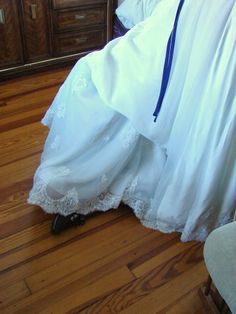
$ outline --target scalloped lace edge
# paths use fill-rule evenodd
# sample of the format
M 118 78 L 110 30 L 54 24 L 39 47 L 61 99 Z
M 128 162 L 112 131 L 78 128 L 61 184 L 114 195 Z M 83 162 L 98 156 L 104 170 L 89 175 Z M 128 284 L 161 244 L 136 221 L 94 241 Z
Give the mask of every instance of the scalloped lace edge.
M 47 192 L 47 184 L 41 180 L 37 179 L 29 195 L 28 202 L 30 204 L 40 206 L 46 213 L 53 214 L 59 214 L 66 216 L 72 213 L 76 212 L 84 215 L 98 211 L 106 211 L 113 208 L 118 208 L 121 202 L 131 207 L 135 215 L 145 227 L 167 233 L 177 232 L 182 233 L 181 238 L 182 241 L 189 241 L 193 240 L 204 241 L 212 230 L 207 226 L 202 226 L 193 231 L 185 226 L 178 224 L 162 222 L 162 221 L 155 219 L 146 219 L 145 214 L 152 209 L 151 205 L 151 201 L 138 199 L 132 196 L 134 187 L 131 183 L 130 188 L 126 188 L 122 196 L 113 194 L 107 190 L 98 196 L 88 201 L 79 201 L 75 188 L 68 191 L 66 195 L 59 199 L 54 199 L 49 196 Z M 231 216 L 227 215 L 223 217 L 215 228 L 219 227 L 233 220 Z

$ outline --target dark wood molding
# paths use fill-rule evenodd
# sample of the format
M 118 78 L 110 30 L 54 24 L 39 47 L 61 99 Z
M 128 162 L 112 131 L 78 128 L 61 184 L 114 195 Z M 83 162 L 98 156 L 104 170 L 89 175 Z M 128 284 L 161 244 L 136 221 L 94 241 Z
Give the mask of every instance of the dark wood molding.
M 19 77 L 20 77 L 25 74 L 30 74 L 37 73 L 51 69 L 55 69 L 64 66 L 76 64 L 74 63 L 91 51 L 86 51 L 88 52 L 84 52 L 66 56 L 54 58 L 37 62 L 30 64 L 26 64 L 8 69 L 5 70 L 0 72 L 0 81 L 3 81 L 9 79 L 13 79 Z
M 52 0 L 54 10 L 55 9 L 71 8 L 75 7 L 87 5 L 105 4 L 107 3 L 107 0 L 65 0 Z

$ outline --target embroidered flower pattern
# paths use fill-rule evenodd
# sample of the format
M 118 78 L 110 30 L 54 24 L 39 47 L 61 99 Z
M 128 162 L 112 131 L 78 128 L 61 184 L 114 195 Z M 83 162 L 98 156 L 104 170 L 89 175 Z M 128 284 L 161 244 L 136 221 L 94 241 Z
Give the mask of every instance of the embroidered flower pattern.
M 86 88 L 88 86 L 88 82 L 86 78 L 84 78 L 80 77 L 79 80 L 78 85 L 81 87 Z
M 56 176 L 69 176 L 67 175 L 71 174 L 71 170 L 69 168 L 65 167 L 61 167 L 57 169 L 57 172 Z
M 60 136 L 57 135 L 52 142 L 50 146 L 52 150 L 53 149 L 58 149 L 58 148 L 60 144 Z
M 65 110 L 66 112 L 65 104 L 64 103 L 60 103 L 58 106 L 57 111 L 57 117 L 60 118 L 64 118 L 65 116 Z
M 73 90 L 79 92 L 84 89 L 88 87 L 88 81 L 87 79 L 83 77 L 79 77 L 76 81 L 74 85 Z

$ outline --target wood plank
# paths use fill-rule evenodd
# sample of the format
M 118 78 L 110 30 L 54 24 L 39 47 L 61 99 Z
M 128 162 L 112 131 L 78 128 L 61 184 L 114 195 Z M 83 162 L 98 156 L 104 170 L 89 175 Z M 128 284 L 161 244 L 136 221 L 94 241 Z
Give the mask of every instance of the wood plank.
M 118 313 L 125 314 L 137 313 L 142 314 L 155 314 L 162 310 L 170 304 L 176 301 L 189 291 L 200 285 L 206 278 L 207 274 L 204 263 L 202 262 L 189 269 L 188 271 L 184 272 L 182 276 L 179 276 L 170 281 L 156 289 L 150 294 L 143 298 L 139 301 L 135 303 L 121 311 Z
M 0 312 L 2 307 L 3 308 L 12 304 L 23 298 L 24 298 L 30 295 L 30 292 L 24 281 L 20 281 L 13 285 L 0 290 Z
M 175 256 L 187 250 L 187 249 L 191 249 L 195 244 L 196 246 L 196 242 L 189 242 L 185 243 L 181 242 L 179 242 L 174 245 L 156 255 L 140 265 L 130 265 L 132 266 L 128 268 L 131 269 L 133 274 L 138 278 L 144 275 L 163 263 L 166 262 Z
M 0 120 L 0 132 L 6 132 L 10 130 L 27 124 L 36 122 L 41 120 L 45 113 L 48 108 L 52 102 L 57 92 L 59 87 L 57 86 L 55 87 L 50 87 L 43 90 L 38 91 L 18 97 L 16 97 L 6 102 L 6 106 L 0 107 L 1 122 Z
M 138 232 L 134 232 L 134 228 L 128 233 L 124 233 L 120 241 L 120 245 L 115 243 L 119 241 L 113 241 L 114 245 L 116 245 L 113 252 L 102 257 L 101 250 L 94 248 L 89 249 L 74 256 L 74 262 L 71 258 L 71 264 L 68 263 L 67 267 L 73 268 L 70 274 L 65 270 L 58 268 L 58 271 L 63 273 L 61 277 L 57 276 L 58 280 L 53 283 L 51 281 L 50 286 L 44 286 L 38 291 L 34 292 L 33 295 L 20 302 L 16 305 L 18 309 L 31 309 L 39 308 L 42 303 L 45 308 L 49 306 L 54 302 L 66 297 L 70 294 L 70 291 L 78 290 L 85 287 L 121 267 L 126 263 L 131 261 L 139 255 L 145 254 L 153 246 L 154 242 L 157 246 L 165 241 L 167 242 L 171 242 L 171 236 L 173 240 L 175 235 L 170 235 L 166 238 L 159 233 L 143 228 L 143 231 L 150 232 L 145 236 L 140 229 L 140 224 L 136 225 Z M 77 270 L 73 265 L 75 265 L 78 264 Z M 107 245 L 111 251 L 111 245 Z M 50 270 L 47 276 L 51 276 Z
M 41 290 L 50 285 L 56 282 L 62 281 L 70 283 L 70 282 L 83 276 L 90 275 L 100 267 L 99 273 L 104 273 L 107 269 L 111 269 L 110 263 L 117 268 L 133 260 L 137 256 L 143 256 L 150 248 L 150 242 L 154 250 L 154 241 L 156 242 L 156 246 L 166 243 L 170 245 L 169 242 L 174 239 L 176 242 L 176 238 L 174 235 L 164 238 L 160 237 L 160 234 L 145 229 L 138 224 L 134 224 L 127 232 L 123 232 L 111 241 L 106 241 L 100 245 L 96 245 L 96 250 L 92 247 L 83 252 L 83 258 L 81 259 L 81 253 L 74 255 L 70 258 L 58 263 L 38 273 L 26 278 L 26 281 L 31 291 L 34 293 Z
M 32 75 L 7 81 L 0 84 L 0 100 L 7 99 L 17 96 L 23 95 L 28 93 L 46 88 L 50 86 L 56 86 L 61 84 L 65 79 L 68 75 L 72 67 L 66 67 L 64 68 Z
M 98 309 L 102 314 L 103 306 L 109 306 L 112 313 L 120 313 L 123 309 L 127 308 L 133 304 L 151 294 L 157 289 L 177 277 L 182 277 L 186 271 L 190 269 L 199 262 L 199 255 L 202 256 L 202 251 L 201 244 L 194 244 L 193 247 L 175 256 L 166 262 L 165 261 L 160 265 L 147 274 L 137 279 L 130 284 L 113 293 L 113 295 L 108 297 L 108 299 L 99 300 L 98 302 L 92 305 L 89 309 L 85 309 L 84 313 L 92 313 Z
M 184 295 L 180 298 L 176 300 L 170 305 L 164 309 L 160 311 L 159 311 L 155 314 L 174 314 L 178 313 L 185 314 L 189 314 L 191 310 L 191 314 L 207 314 L 209 313 L 205 308 L 199 296 L 198 292 L 199 286 L 196 288 Z
M 35 171 L 37 167 L 38 164 L 39 166 L 40 158 L 41 154 L 35 154 L 35 155 L 16 161 L 1 167 L 1 172 L 0 189 L 10 188 L 12 186 L 18 183 L 19 182 L 25 181 L 32 178 Z
M 28 193 L 32 186 L 32 177 L 24 181 L 20 181 L 13 185 L 0 190 L 1 191 L 0 196 L 0 239 L 2 239 L 20 231 L 33 225 L 38 224 L 49 219 L 49 215 L 46 215 L 40 208 L 36 206 L 32 206 L 27 204 Z
M 56 94 L 59 88 L 57 85 L 56 87 L 52 87 L 46 88 L 43 90 L 38 91 L 27 94 L 23 96 L 17 97 L 14 98 L 6 102 L 7 104 L 6 106 L 0 107 L 0 111 L 1 119 L 9 117 L 17 116 L 22 113 L 26 113 L 29 112 L 34 109 L 40 108 L 44 108 L 49 106 Z M 2 120 L 1 123 L 2 125 Z
M 32 186 L 33 180 L 33 172 L 32 175 L 28 178 L 24 180 L 21 180 L 16 183 L 13 182 L 11 186 L 2 187 L 0 190 L 1 191 L 0 196 L 0 223 L 3 223 L 12 220 L 10 216 L 13 213 L 18 216 L 22 216 L 23 215 L 27 212 L 31 212 L 25 202 L 28 196 L 28 194 Z M 19 207 L 21 207 L 21 210 L 25 212 L 24 213 L 15 210 Z M 1 172 L 3 168 L 4 167 L 1 167 Z M 5 184 L 7 185 L 7 181 Z M 8 167 L 8 165 L 5 166 Z M 7 169 L 6 172 L 7 174 Z
M 51 236 L 49 232 L 52 216 L 44 213 L 39 207 L 26 204 L 34 172 L 38 165 L 47 129 L 39 123 L 70 68 L 16 79 L 0 84 L 0 131 L 0 163 L 1 169 L 0 192 L 0 301 L 1 313 L 59 313 L 116 313 L 120 312 L 140 314 L 165 313 L 193 313 L 202 310 L 202 300 L 195 296 L 198 287 L 207 277 L 202 261 L 202 245 L 194 242 L 180 243 L 178 234 L 165 234 L 144 228 L 134 216 L 132 210 L 122 205 L 119 209 L 97 214 L 88 218 L 84 226 L 70 230 L 56 237 Z M 116 284 L 120 276 L 120 286 Z
M 9 224 L 12 222 L 16 223 L 16 219 L 22 220 L 20 219 L 24 217 L 27 218 L 27 216 L 34 214 L 37 216 L 38 208 L 37 206 L 29 205 L 26 204 L 26 200 L 28 195 L 28 191 L 29 191 L 32 185 L 32 180 L 30 180 L 30 182 L 28 190 L 20 190 L 18 194 L 13 192 L 12 197 L 11 199 L 10 195 L 8 200 L 8 196 L 4 198 L 4 197 L 0 198 L 1 201 L 6 201 L 6 203 L 0 205 L 0 238 L 1 238 L 5 237 L 2 235 L 1 228 L 2 228 L 4 224 Z M 20 192 L 22 192 L 22 197 L 19 196 Z M 18 228 L 15 228 L 15 232 L 17 232 Z
M 8 117 L 2 118 L 1 119 L 0 128 L 0 132 L 7 132 L 12 129 L 18 128 L 28 124 L 36 122 L 41 121 L 45 113 L 49 106 L 50 100 L 49 103 L 42 107 L 37 108 L 29 111 L 19 113 Z
M 43 255 L 47 255 L 52 249 L 55 250 L 65 241 L 64 237 L 60 237 L 64 239 L 61 244 L 59 241 L 59 237 L 54 237 L 49 234 L 47 238 L 43 239 L 39 242 L 33 243 L 30 242 L 30 245 L 22 248 L 22 249 L 14 251 L 12 253 L 1 256 L 0 273 L 17 266 L 17 265 L 32 259 L 38 256 Z M 113 251 L 111 236 L 114 241 L 118 240 L 122 233 L 131 228 L 135 226 L 134 221 L 135 218 L 131 216 L 123 221 L 122 224 L 116 224 L 116 226 L 111 226 L 105 229 L 100 232 L 97 232 L 96 236 L 98 239 L 96 245 L 92 245 L 92 251 L 96 246 L 96 250 L 101 250 L 101 246 L 102 246 L 105 240 L 106 244 L 106 249 L 108 250 L 110 246 Z M 83 250 L 89 247 L 86 242 L 90 243 L 88 236 L 84 241 L 82 240 L 77 244 L 76 238 L 70 245 L 70 251 L 74 248 L 73 256 L 77 251 L 80 247 L 79 243 L 80 244 L 83 243 Z M 82 233 L 86 227 L 84 225 L 77 229 Z M 104 241 L 104 234 L 108 236 Z M 71 251 L 69 255 L 71 256 Z M 92 240 L 95 241 L 95 239 Z
M 0 260 L 2 255 L 5 253 L 9 253 L 16 249 L 25 245 L 36 241 L 46 237 L 49 235 L 51 220 L 48 220 L 41 223 L 39 223 L 23 230 L 19 232 L 15 232 L 9 236 L 2 239 L 0 239 Z
M 48 133 L 48 129 L 40 123 L 36 122 L 16 129 L 11 130 L 7 132 L 0 133 L 0 166 L 19 160 L 34 154 L 42 152 L 44 142 L 46 137 Z
M 39 207 L 33 206 L 29 206 L 30 211 L 26 215 L 22 215 L 18 217 L 14 217 L 14 213 L 12 213 L 11 217 L 12 219 L 7 222 L 3 223 L 0 224 L 0 239 L 3 239 L 22 231 L 27 228 L 31 227 L 49 220 L 50 219 L 51 221 L 51 215 L 46 215 Z M 21 207 L 17 207 L 15 211 L 20 210 Z M 23 206 L 27 207 L 27 204 Z
M 106 294 L 108 294 L 126 284 L 133 281 L 134 277 L 127 267 L 123 266 L 123 267 L 97 281 L 94 283 L 78 291 L 74 291 L 74 293 L 56 304 L 49 307 L 45 310 L 39 313 L 64 313 L 73 310 L 73 312 L 78 311 L 82 307 L 96 300 L 100 297 L 102 297 Z
M 73 228 L 62 234 L 56 237 L 52 237 L 49 233 L 47 239 L 43 238 L 41 247 L 41 241 L 38 243 L 34 243 L 26 248 L 25 246 L 23 251 L 13 252 L 13 254 L 4 256 L 4 261 L 2 258 L 0 264 L 3 271 L 0 274 L 0 287 L 4 287 L 21 280 L 47 268 L 61 260 L 62 257 L 66 259 L 80 252 L 87 250 L 88 246 L 92 247 L 98 243 L 103 242 L 105 238 L 111 239 L 113 234 L 117 231 L 119 232 L 123 229 L 130 226 L 130 219 L 125 223 L 127 215 L 130 215 L 124 207 L 120 211 L 116 210 L 92 216 L 88 219 L 85 225 L 78 228 Z M 11 260 L 10 256 L 14 259 L 16 257 L 18 261 Z M 30 252 L 32 248 L 35 252 Z M 27 257 L 27 260 L 23 259 Z
M 6 106 L 7 105 L 6 101 L 2 100 L 0 100 L 0 107 Z
M 203 285 L 202 284 L 200 288 L 199 286 L 198 294 L 203 303 L 204 306 L 206 310 L 206 313 L 216 314 L 220 314 L 220 312 L 212 297 L 211 293 L 210 293 L 207 295 L 205 295 L 205 286 Z M 228 314 L 231 314 L 227 312 L 225 312 Z
M 58 291 L 55 295 L 51 296 L 51 300 L 50 305 L 42 299 L 41 302 L 32 303 L 29 305 L 24 300 L 19 302 L 13 306 L 8 307 L 3 313 L 58 313 L 65 313 L 72 308 L 76 307 L 77 308 L 83 306 L 95 300 L 101 296 L 108 294 L 126 284 L 130 282 L 134 279 L 132 273 L 124 266 L 108 274 L 97 280 L 90 285 L 80 289 L 73 286 L 73 288 L 67 287 L 67 297 L 60 293 L 62 291 Z M 30 297 L 34 298 L 34 294 Z M 27 301 L 27 297 L 25 300 Z

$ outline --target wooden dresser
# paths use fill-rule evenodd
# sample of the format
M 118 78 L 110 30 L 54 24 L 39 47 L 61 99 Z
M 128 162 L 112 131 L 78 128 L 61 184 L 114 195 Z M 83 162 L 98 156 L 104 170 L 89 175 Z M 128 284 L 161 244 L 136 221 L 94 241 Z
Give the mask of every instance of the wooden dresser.
M 113 13 L 116 1 L 112 0 L 0 0 L 0 80 L 6 78 L 22 74 L 22 73 L 35 71 L 46 67 L 69 63 L 78 59 L 90 51 L 102 48 L 112 37 L 112 29 Z

